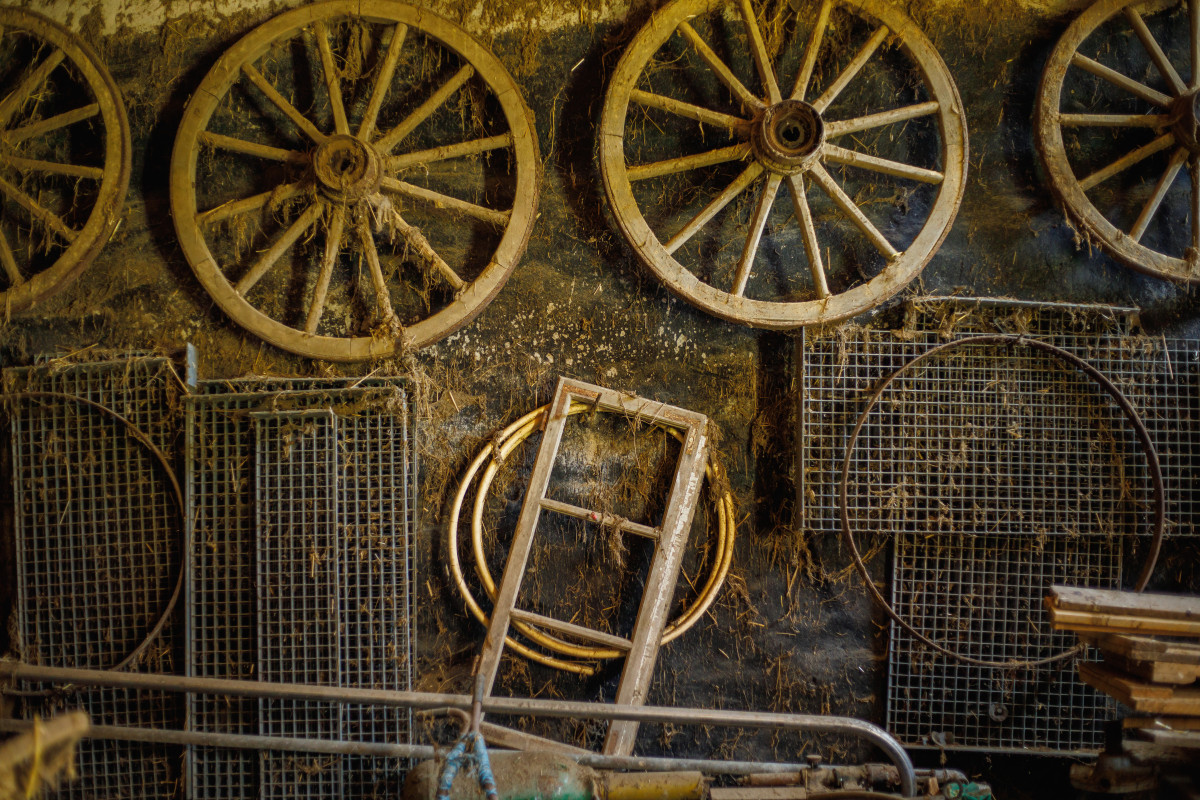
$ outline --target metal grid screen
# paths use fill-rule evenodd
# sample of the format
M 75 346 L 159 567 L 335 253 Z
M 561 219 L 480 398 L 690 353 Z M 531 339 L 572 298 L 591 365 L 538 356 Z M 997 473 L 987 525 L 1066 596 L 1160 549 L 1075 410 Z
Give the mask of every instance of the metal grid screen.
M 13 502 L 17 583 L 15 648 L 23 661 L 51 666 L 100 669 L 115 667 L 139 646 L 160 617 L 175 586 L 180 567 L 182 524 L 166 478 L 150 452 L 119 423 L 87 406 L 67 399 L 13 399 L 10 411 Z M 3 371 L 6 392 L 51 392 L 71 395 L 104 405 L 131 421 L 170 457 L 175 436 L 174 418 L 180 387 L 169 360 L 152 356 L 71 364 L 52 363 Z M 67 784 L 57 795 L 68 798 L 174 797 L 176 793 L 180 758 L 176 747 L 86 739 L 79 746 L 79 781 Z M 24 701 L 23 715 L 48 715 L 62 708 L 84 708 L 98 725 L 180 727 L 183 711 L 177 696 L 115 689 L 84 689 Z M 176 639 L 169 626 L 132 669 L 170 673 L 176 663 Z
M 194 676 L 244 678 L 385 689 L 412 688 L 411 542 L 415 524 L 416 457 L 410 406 L 402 383 L 389 381 L 250 380 L 202 383 L 188 401 L 188 502 L 193 546 L 189 555 L 188 672 Z M 370 798 L 396 795 L 403 765 L 396 759 L 193 748 L 188 755 L 189 795 L 193 798 Z M 411 719 L 407 710 L 344 704 L 251 700 L 196 695 L 191 699 L 190 725 L 193 730 L 386 743 L 409 742 Z
M 1119 586 L 1123 557 L 1137 559 L 1137 533 L 1147 531 L 1149 484 L 1133 432 L 1113 402 L 1090 380 L 1049 356 L 1030 350 L 972 346 L 935 357 L 892 383 L 867 419 L 851 458 L 847 509 L 862 546 L 891 546 L 891 601 L 899 613 L 921 633 L 964 654 L 987 660 L 1038 660 L 1073 647 L 1073 635 L 1050 632 L 1041 598 L 1051 583 Z M 1116 382 L 1140 411 L 1159 449 L 1168 491 L 1170 535 L 1195 535 L 1190 457 L 1197 445 L 1197 343 L 1133 336 L 1126 318 L 1051 308 L 984 308 L 942 303 L 916 309 L 899 332 L 848 328 L 825 336 L 806 335 L 802 348 L 801 515 L 806 531 L 839 535 L 838 477 L 852 426 L 879 382 L 918 355 L 952 338 L 1001 331 L 1034 335 L 1083 357 Z M 1070 660 L 1023 670 L 987 669 L 939 655 L 893 624 L 889 651 L 888 726 L 902 742 L 914 746 L 1086 752 L 1102 745 L 1097 720 L 1112 712 L 1106 701 L 1080 683 Z

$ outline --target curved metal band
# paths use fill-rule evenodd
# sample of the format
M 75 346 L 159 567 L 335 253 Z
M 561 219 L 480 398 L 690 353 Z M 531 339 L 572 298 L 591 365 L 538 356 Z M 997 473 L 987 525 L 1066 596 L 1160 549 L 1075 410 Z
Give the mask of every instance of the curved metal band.
M 936 346 L 916 357 L 891 374 L 877 387 L 859 416 L 847 443 L 842 465 L 839 489 L 840 515 L 842 535 L 857 569 L 870 593 L 892 620 L 921 643 L 942 654 L 976 666 L 996 668 L 1023 668 L 1043 665 L 1074 656 L 1083 649 L 1081 645 L 1053 656 L 1035 660 L 991 661 L 963 655 L 933 640 L 920 632 L 897 612 L 876 586 L 867 569 L 854 537 L 849 518 L 848 505 L 848 487 L 851 458 L 863 426 L 885 391 L 895 380 L 924 362 L 944 353 L 973 345 L 1006 345 L 1010 347 L 1025 345 L 1048 354 L 1084 373 L 1102 388 L 1117 404 L 1133 428 L 1146 458 L 1155 495 L 1153 535 L 1150 550 L 1135 586 L 1135 591 L 1143 591 L 1153 573 L 1159 554 L 1165 527 L 1166 501 L 1160 462 L 1150 435 L 1137 411 L 1128 399 L 1110 379 L 1090 364 L 1072 353 L 1043 341 L 1013 334 L 995 334 L 969 337 Z
M 74 394 L 48 391 L 26 391 L 5 394 L 2 399 L 7 403 L 25 400 L 56 400 L 76 403 L 98 412 L 123 426 L 129 435 L 143 446 L 158 463 L 168 480 L 183 530 L 184 508 L 183 493 L 176 474 L 164 453 L 136 424 L 110 407 Z M 176 577 L 172 593 L 157 620 L 140 643 L 114 666 L 109 669 L 122 670 L 133 664 L 140 658 L 163 631 L 181 595 L 186 553 L 181 551 Z

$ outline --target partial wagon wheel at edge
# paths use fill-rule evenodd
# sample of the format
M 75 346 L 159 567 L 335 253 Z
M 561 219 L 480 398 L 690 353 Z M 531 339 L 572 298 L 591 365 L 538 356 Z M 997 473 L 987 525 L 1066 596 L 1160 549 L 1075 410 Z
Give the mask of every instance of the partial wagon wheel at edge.
M 131 139 L 124 106 L 116 83 L 93 50 L 75 34 L 38 14 L 13 8 L 0 8 L 0 36 L 21 32 L 53 48 L 35 64 L 30 64 L 12 90 L 0 102 L 0 194 L 21 208 L 33 226 L 44 228 L 65 247 L 49 267 L 28 275 L 29 266 L 18 262 L 7 235 L 0 228 L 0 267 L 4 289 L 0 294 L 0 309 L 5 313 L 20 311 L 65 289 L 91 262 L 111 237 L 118 223 L 131 173 Z M 9 180 L 14 171 L 57 174 L 99 184 L 95 199 L 82 228 L 72 228 L 65 220 Z M 25 145 L 98 118 L 103 122 L 103 164 L 99 166 L 52 162 L 20 155 Z M 33 122 L 21 122 L 20 111 L 29 98 L 41 89 L 53 74 L 70 66 L 74 79 L 81 79 L 94 101 Z
M 948 233 L 962 198 L 967 160 L 965 113 L 946 65 L 912 20 L 882 0 L 822 0 L 795 82 L 781 87 L 750 0 L 678 0 L 655 13 L 629 45 L 611 80 L 602 115 L 600 153 L 606 191 L 618 225 L 643 262 L 674 292 L 705 311 L 729 321 L 770 329 L 784 329 L 844 319 L 869 310 L 901 290 L 920 273 Z M 923 228 L 907 248 L 899 252 L 862 212 L 823 165 L 846 165 L 940 187 Z M 817 299 L 791 302 L 754 299 L 744 296 L 773 203 L 784 188 L 791 197 L 793 222 L 799 225 Z M 844 120 L 826 120 L 823 114 L 890 35 L 919 68 L 931 96 L 929 101 Z M 747 164 L 738 177 L 670 238 L 660 238 L 645 220 L 630 183 L 740 160 Z M 632 103 L 735 132 L 744 142 L 708 152 L 645 164 L 628 165 L 625 152 L 626 116 Z M 750 114 L 725 113 L 638 89 L 638 81 L 651 57 L 674 35 L 681 35 Z M 723 288 L 705 282 L 674 257 L 675 252 L 736 197 L 756 184 L 762 185 L 732 284 Z M 876 277 L 831 295 L 807 193 L 814 183 L 829 197 L 847 222 L 883 256 L 886 265 Z M 830 138 L 935 114 L 941 139 L 941 171 L 928 170 L 833 145 Z M 825 27 L 836 4 L 876 25 L 873 35 L 816 99 L 806 99 Z M 727 5 L 734 6 L 746 28 L 763 95 L 753 94 L 688 21 Z M 798 147 L 791 147 L 779 131 L 794 121 L 816 132 Z
M 536 212 L 538 153 L 531 117 L 512 78 L 495 56 L 461 28 L 425 10 L 390 0 L 330 0 L 283 13 L 253 30 L 228 50 L 210 71 L 190 99 L 175 142 L 170 172 L 172 213 L 183 251 L 201 283 L 226 313 L 250 332 L 281 348 L 300 355 L 337 361 L 352 361 L 391 356 L 403 347 L 420 348 L 451 334 L 474 319 L 502 288 L 525 248 Z M 373 235 L 360 207 L 385 195 L 400 196 L 484 221 L 503 233 L 487 265 L 471 282 L 463 279 L 436 253 L 418 229 L 400 220 L 397 224 L 409 245 L 456 293 L 448 306 L 390 336 L 331 336 L 317 333 L 335 263 L 346 242 L 354 242 L 364 253 L 382 322 L 388 323 L 392 310 Z M 216 219 L 260 211 L 283 194 L 300 197 L 303 187 L 283 184 L 270 191 L 204 210 L 197 209 L 196 182 L 197 159 L 201 144 L 271 161 L 310 160 L 318 189 L 310 203 L 237 282 L 231 280 L 210 249 L 201 225 Z M 508 147 L 515 153 L 516 185 L 512 209 L 492 209 L 404 182 L 395 173 L 421 164 L 482 153 Z M 391 154 L 392 149 L 474 76 L 478 76 L 498 101 L 508 126 L 508 133 L 410 153 Z M 379 115 L 406 35 L 414 29 L 462 58 L 464 66 L 404 119 L 381 133 Z M 321 262 L 302 328 L 292 327 L 254 307 L 245 296 L 295 242 L 315 228 L 325 229 Z M 278 91 L 253 64 L 274 44 L 302 34 L 309 28 L 321 56 L 317 69 L 329 91 L 335 130 L 325 132 Z M 329 41 L 329 25 L 346 18 L 393 26 L 393 35 L 361 120 L 348 119 Z M 244 76 L 314 147 L 307 153 L 245 141 L 205 130 L 214 112 L 235 82 Z M 335 167 L 343 161 L 366 165 L 347 180 Z
M 1143 0 L 1100 0 L 1084 11 L 1065 31 L 1045 67 L 1039 92 L 1036 122 L 1036 143 L 1047 169 L 1053 190 L 1062 201 L 1069 216 L 1079 223 L 1111 253 L 1137 270 L 1165 279 L 1195 283 L 1200 282 L 1200 142 L 1197 135 L 1200 113 L 1200 0 L 1188 0 L 1189 75 L 1190 81 L 1185 82 L 1147 26 L 1137 7 L 1146 5 Z M 1168 163 L 1128 232 L 1118 228 L 1088 199 L 1087 192 L 1161 151 L 1171 151 Z M 1166 94 L 1080 53 L 1079 48 L 1092 33 L 1119 14 L 1123 15 L 1168 89 Z M 1078 178 L 1065 151 L 1063 127 L 1152 129 L 1154 138 L 1103 167 Z M 1150 108 L 1146 113 L 1061 113 L 1063 84 L 1070 69 L 1082 70 L 1145 102 Z M 1141 240 L 1180 172 L 1190 176 L 1189 234 L 1184 257 L 1178 258 L 1145 245 Z M 1172 3 L 1156 3 L 1153 11 Z

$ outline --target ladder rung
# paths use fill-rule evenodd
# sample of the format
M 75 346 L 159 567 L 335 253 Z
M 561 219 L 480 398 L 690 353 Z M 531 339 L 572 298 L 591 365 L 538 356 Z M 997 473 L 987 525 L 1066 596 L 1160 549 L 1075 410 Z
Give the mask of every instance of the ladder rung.
M 631 642 L 627 639 L 545 616 L 532 612 L 514 608 L 510 612 L 510 616 L 514 619 L 574 636 L 584 640 L 593 642 L 624 651 L 631 649 Z
M 604 524 L 618 520 L 615 516 L 550 499 L 544 498 L 540 501 L 541 508 L 599 524 Z M 659 530 L 642 524 L 622 519 L 620 523 L 620 530 L 655 540 L 659 539 L 660 535 Z

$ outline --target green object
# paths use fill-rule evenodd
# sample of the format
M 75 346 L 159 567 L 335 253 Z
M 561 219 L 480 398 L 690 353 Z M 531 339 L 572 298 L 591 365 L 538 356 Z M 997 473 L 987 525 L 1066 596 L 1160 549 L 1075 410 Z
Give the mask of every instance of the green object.
M 988 784 L 970 782 L 968 783 L 948 783 L 943 788 L 944 796 L 953 800 L 995 800 Z

